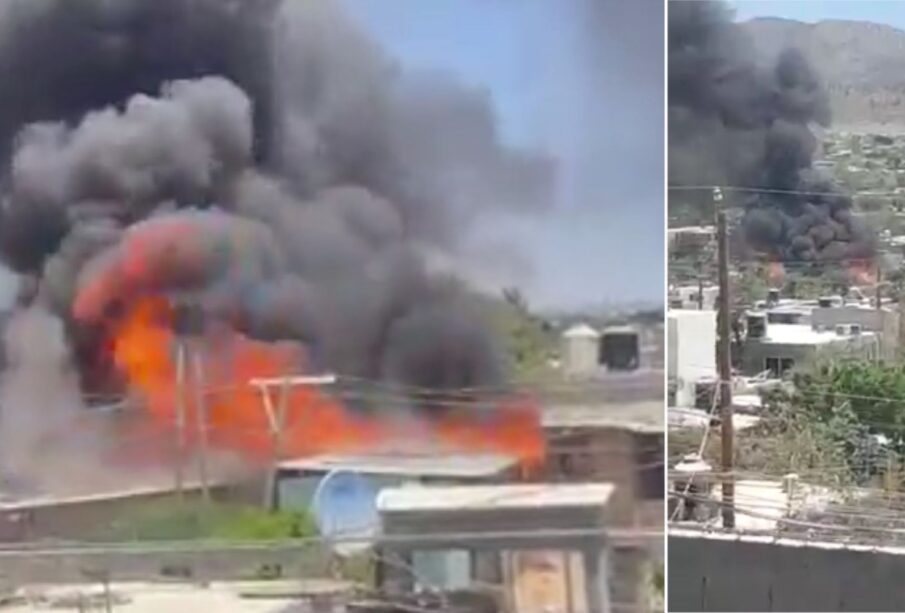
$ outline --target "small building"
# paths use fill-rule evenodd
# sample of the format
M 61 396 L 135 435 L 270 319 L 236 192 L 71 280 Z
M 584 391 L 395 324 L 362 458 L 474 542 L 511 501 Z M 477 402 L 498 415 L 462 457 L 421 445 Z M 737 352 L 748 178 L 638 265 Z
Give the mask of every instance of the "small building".
M 696 284 L 673 286 L 669 292 L 669 305 L 670 309 L 705 310 L 716 310 L 719 292 L 718 286 L 711 284 L 705 284 L 700 286 Z
M 716 239 L 716 230 L 715 226 L 687 226 L 683 227 L 668 228 L 668 246 L 670 251 L 679 251 L 683 252 L 700 250 L 714 243 Z
M 667 339 L 668 377 L 670 385 L 670 404 L 677 406 L 694 406 L 697 397 L 696 386 L 700 380 L 716 378 L 716 344 L 717 340 L 716 321 L 716 311 L 708 310 L 668 310 Z
M 412 487 L 381 490 L 377 504 L 383 530 L 380 559 L 402 559 L 402 567 L 413 567 L 412 552 L 459 550 L 472 557 L 473 578 L 483 583 L 502 584 L 505 589 L 506 611 L 609 611 L 613 600 L 623 604 L 630 603 L 610 595 L 617 589 L 623 592 L 626 578 L 611 571 L 610 543 L 608 537 L 608 506 L 614 487 L 608 483 L 544 484 L 448 487 Z M 396 564 L 378 568 L 383 589 L 389 593 L 412 590 L 412 573 L 399 571 Z M 638 603 L 639 584 L 633 600 Z
M 880 358 L 880 346 L 877 334 L 865 331 L 857 324 L 841 324 L 829 329 L 803 324 L 770 324 L 763 313 L 748 313 L 747 332 L 743 348 L 743 375 L 755 376 L 765 372 L 769 378 L 780 378 L 797 366 L 813 362 L 818 359 L 839 356 L 875 359 Z
M 537 478 L 547 482 L 609 482 L 616 486 L 610 505 L 610 519 L 617 526 L 658 526 L 662 524 L 664 464 L 664 442 L 665 422 L 662 398 L 650 401 L 576 404 L 552 403 L 544 408 L 542 423 L 547 444 L 546 463 Z
M 810 321 L 817 330 L 835 330 L 838 325 L 858 325 L 862 331 L 871 332 L 877 335 L 880 346 L 880 355 L 885 359 L 892 359 L 897 355 L 900 335 L 900 318 L 898 310 L 885 306 L 878 307 L 862 304 L 847 304 L 838 306 L 830 306 L 820 305 L 811 312 Z

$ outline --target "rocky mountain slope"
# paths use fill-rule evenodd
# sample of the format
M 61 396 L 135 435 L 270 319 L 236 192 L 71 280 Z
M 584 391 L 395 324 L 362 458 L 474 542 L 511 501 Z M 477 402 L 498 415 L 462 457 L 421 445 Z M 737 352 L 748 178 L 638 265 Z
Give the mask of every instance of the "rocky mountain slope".
M 905 31 L 888 26 L 866 22 L 832 20 L 810 23 L 774 18 L 758 18 L 741 24 L 766 62 L 789 45 L 801 49 L 823 77 L 830 95 L 834 118 L 834 126 L 838 129 L 883 129 L 887 131 L 905 132 Z

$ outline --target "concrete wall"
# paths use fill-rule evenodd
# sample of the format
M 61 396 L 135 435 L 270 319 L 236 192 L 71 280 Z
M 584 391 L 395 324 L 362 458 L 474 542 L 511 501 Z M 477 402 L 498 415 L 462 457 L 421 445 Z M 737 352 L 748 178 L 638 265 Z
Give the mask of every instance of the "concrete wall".
M 695 382 L 702 378 L 716 376 L 716 311 L 670 310 L 668 314 L 668 340 L 669 378 L 677 381 L 676 406 L 693 406 L 695 399 L 694 390 Z
M 140 492 L 78 498 L 61 499 L 31 504 L 8 505 L 0 509 L 0 543 L 22 542 L 52 539 L 65 539 L 76 540 L 89 538 L 102 539 L 105 529 L 118 520 L 137 513 L 156 503 L 174 499 L 176 494 L 170 489 Z M 216 501 L 257 505 L 263 500 L 263 479 L 254 479 L 232 485 L 212 485 L 211 494 Z M 199 499 L 201 494 L 197 488 L 186 488 L 185 495 L 187 499 Z
M 895 356 L 899 345 L 899 314 L 896 310 L 886 307 L 879 309 L 857 305 L 846 305 L 841 307 L 817 308 L 813 310 L 811 316 L 813 324 L 832 328 L 839 324 L 860 324 L 864 330 L 874 332 L 879 335 L 882 355 L 886 358 L 891 358 Z
M 765 371 L 765 358 L 789 358 L 794 360 L 794 367 L 802 366 L 820 359 L 827 359 L 837 356 L 856 357 L 864 359 L 874 359 L 879 353 L 879 339 L 872 333 L 865 333 L 859 336 L 846 336 L 819 344 L 804 344 L 763 341 L 756 339 L 748 339 L 744 347 L 743 375 L 753 376 Z
M 905 549 L 859 547 L 764 537 L 705 534 L 689 531 L 670 531 L 668 547 L 668 611 L 905 611 Z

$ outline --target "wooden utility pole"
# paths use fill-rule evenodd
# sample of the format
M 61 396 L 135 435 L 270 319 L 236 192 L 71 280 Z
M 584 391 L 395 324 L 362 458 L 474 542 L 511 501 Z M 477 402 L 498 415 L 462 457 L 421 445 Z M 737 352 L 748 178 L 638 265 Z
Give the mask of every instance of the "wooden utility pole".
M 195 413 L 199 444 L 198 459 L 198 469 L 203 501 L 210 502 L 210 494 L 208 474 L 208 429 L 207 408 L 204 387 L 204 368 L 201 348 L 196 345 L 192 353 L 193 377 L 195 396 Z
M 882 283 L 883 279 L 882 274 L 882 269 L 879 261 L 877 261 L 876 266 L 876 286 L 875 291 L 876 309 L 881 311 L 882 305 Z
M 734 431 L 732 397 L 730 297 L 729 264 L 726 214 L 724 210 L 717 211 L 718 234 L 719 296 L 718 329 L 719 337 L 717 355 L 720 383 L 718 396 L 721 416 L 722 470 L 723 474 L 722 487 L 722 513 L 724 528 L 735 528 L 734 499 L 734 478 L 732 474 L 734 466 Z M 716 190 L 715 199 L 720 200 L 721 196 Z
M 697 298 L 697 306 L 699 311 L 703 310 L 704 303 L 703 288 L 703 262 L 699 259 L 696 264 L 696 269 L 698 285 Z
M 271 463 L 264 494 L 265 498 L 264 503 L 267 508 L 273 509 L 276 498 L 277 479 L 280 463 L 283 459 L 284 431 L 285 421 L 289 403 L 291 389 L 296 386 L 320 386 L 334 384 L 337 379 L 334 374 L 317 376 L 287 376 L 276 379 L 253 379 L 248 383 L 259 390 L 268 423 L 271 438 L 272 454 Z M 278 387 L 281 391 L 275 408 L 270 392 L 270 387 Z
M 877 331 L 876 335 L 877 343 L 877 352 L 876 361 L 881 362 L 884 358 L 884 339 L 886 327 L 886 319 L 882 311 L 882 284 L 883 280 L 882 269 L 878 256 L 876 263 L 876 282 L 875 295 L 877 315 Z
M 186 451 L 186 442 L 185 431 L 186 427 L 185 394 L 186 366 L 186 350 L 184 338 L 176 337 L 176 393 L 175 402 L 176 416 L 177 442 L 175 476 L 177 495 L 181 501 L 184 496 L 184 466 Z

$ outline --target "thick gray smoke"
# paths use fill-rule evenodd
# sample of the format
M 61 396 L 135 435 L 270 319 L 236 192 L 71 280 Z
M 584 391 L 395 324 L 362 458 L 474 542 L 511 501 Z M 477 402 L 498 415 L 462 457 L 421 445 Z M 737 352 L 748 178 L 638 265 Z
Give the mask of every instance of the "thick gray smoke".
M 192 294 L 257 338 L 301 340 L 317 364 L 346 375 L 437 388 L 498 384 L 503 373 L 498 353 L 458 284 L 428 272 L 423 253 L 439 249 L 454 254 L 459 241 L 486 211 L 531 211 L 547 205 L 552 192 L 551 162 L 501 145 L 488 97 L 442 76 L 405 73 L 393 64 L 329 2 L 271 2 L 208 0 L 79 0 L 9 0 L 0 12 L 0 72 L 8 83 L 24 83 L 23 88 L 0 91 L 0 151 L 8 151 L 0 245 L 9 266 L 41 278 L 41 298 L 64 320 L 89 387 L 110 376 L 101 346 L 110 309 L 73 318 L 79 296 L 91 288 L 107 308 L 141 289 Z M 137 252 L 157 254 L 139 288 L 130 276 Z
M 729 185 L 772 190 L 752 196 L 742 195 L 746 208 L 743 227 L 748 241 L 753 248 L 783 260 L 823 261 L 871 257 L 872 239 L 851 216 L 851 199 L 811 168 L 817 143 L 811 127 L 830 123 L 829 102 L 817 77 L 800 52 L 791 48 L 781 53 L 773 66 L 762 66 L 756 63 L 754 49 L 740 28 L 732 22 L 732 12 L 724 2 L 707 0 L 669 3 L 669 179 L 671 184 L 700 185 Z

